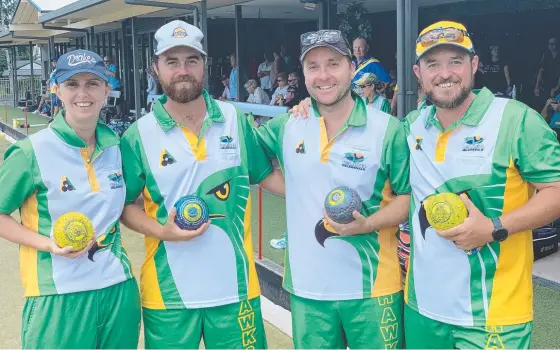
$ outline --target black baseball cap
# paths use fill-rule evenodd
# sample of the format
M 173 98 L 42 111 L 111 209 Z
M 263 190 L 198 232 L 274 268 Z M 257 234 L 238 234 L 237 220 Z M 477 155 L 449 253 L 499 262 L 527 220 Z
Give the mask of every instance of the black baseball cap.
M 335 50 L 345 56 L 352 57 L 352 53 L 348 42 L 340 30 L 321 30 L 302 34 L 300 38 L 301 52 L 300 61 L 303 62 L 306 54 L 313 49 L 319 47 L 328 47 Z
M 87 50 L 75 50 L 61 56 L 58 60 L 56 68 L 56 74 L 55 78 L 57 83 L 61 83 L 75 75 L 81 73 L 90 73 L 95 75 L 106 82 L 108 81 L 108 77 L 106 73 L 106 68 L 102 58 L 95 53 Z

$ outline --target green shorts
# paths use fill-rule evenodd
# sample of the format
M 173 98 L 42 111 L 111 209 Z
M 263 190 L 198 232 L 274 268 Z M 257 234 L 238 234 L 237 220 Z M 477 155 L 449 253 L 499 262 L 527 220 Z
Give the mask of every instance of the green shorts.
M 406 345 L 408 348 L 421 349 L 480 349 L 484 348 L 497 349 L 530 349 L 531 337 L 533 327 L 532 322 L 525 323 L 520 325 L 483 327 L 475 327 L 457 326 L 444 323 L 426 317 L 406 305 L 405 308 L 405 331 Z
M 266 349 L 267 347 L 264 325 L 261 312 L 260 298 L 255 298 L 250 300 L 216 307 L 193 309 L 178 309 L 158 310 L 143 308 L 143 313 L 145 344 L 146 349 L 165 348 L 199 349 L 202 338 L 206 349 Z
M 132 279 L 103 289 L 65 294 L 34 297 L 27 298 L 24 306 L 22 320 L 22 348 L 58 348 L 86 349 L 99 348 L 137 348 L 139 337 L 141 314 L 140 297 L 136 279 Z
M 306 299 L 291 295 L 291 303 L 293 338 L 295 348 L 333 349 L 358 348 L 381 349 L 399 349 L 403 347 L 403 330 L 402 323 L 403 301 L 402 291 L 388 296 L 367 299 L 336 301 L 323 301 Z

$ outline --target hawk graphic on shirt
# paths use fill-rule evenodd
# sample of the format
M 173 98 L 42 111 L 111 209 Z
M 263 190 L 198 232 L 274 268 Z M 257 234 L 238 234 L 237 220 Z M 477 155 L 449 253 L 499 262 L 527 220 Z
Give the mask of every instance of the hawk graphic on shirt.
M 203 180 L 194 193 L 189 193 L 199 197 L 208 205 L 211 227 L 201 237 L 212 240 L 212 244 L 218 249 L 223 249 L 223 254 L 218 254 L 213 262 L 219 266 L 236 266 L 236 270 L 243 272 L 238 274 L 237 288 L 240 296 L 248 294 L 249 272 L 249 260 L 244 245 L 247 235 L 252 235 L 246 226 L 246 213 L 250 213 L 250 189 L 249 178 L 244 169 L 238 166 L 218 171 Z
M 88 252 L 88 259 L 94 263 L 94 255 L 100 251 L 105 250 L 109 248 L 113 245 L 118 229 L 118 221 L 117 221 L 107 229 L 105 233 L 97 238 L 95 242 Z

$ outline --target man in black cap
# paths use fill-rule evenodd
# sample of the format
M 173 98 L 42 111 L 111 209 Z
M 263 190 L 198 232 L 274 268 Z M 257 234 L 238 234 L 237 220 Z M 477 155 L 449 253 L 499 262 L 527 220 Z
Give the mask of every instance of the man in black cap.
M 302 53 L 300 59 L 312 105 L 309 119 L 292 118 L 287 114 L 273 119 L 256 130 L 257 139 L 269 156 L 278 158 L 284 173 L 286 190 L 287 231 L 286 268 L 284 287 L 291 295 L 291 304 L 294 346 L 300 348 L 403 348 L 402 317 L 403 301 L 397 252 L 397 226 L 407 218 L 410 191 L 408 162 L 409 152 L 402 125 L 397 119 L 366 105 L 360 97 L 352 92 L 350 87 L 355 68 L 348 43 L 338 30 L 322 30 L 303 34 L 301 38 Z M 347 211 L 349 224 L 336 223 L 324 212 L 325 204 L 334 207 L 336 212 Z M 356 198 L 358 210 L 352 210 L 347 204 L 355 197 L 349 189 L 334 188 L 346 186 L 355 190 L 361 199 Z

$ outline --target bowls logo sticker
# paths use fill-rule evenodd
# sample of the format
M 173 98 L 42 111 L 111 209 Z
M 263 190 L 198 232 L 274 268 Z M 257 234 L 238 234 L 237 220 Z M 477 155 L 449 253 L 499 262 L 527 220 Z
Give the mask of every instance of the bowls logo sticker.
M 365 159 L 364 155 L 360 152 L 349 152 L 345 153 L 344 158 L 342 162 L 342 166 L 345 167 L 358 170 L 364 171 L 366 170 L 366 166 L 365 164 L 361 164 Z
M 178 28 L 175 28 L 172 34 L 172 37 L 175 38 L 179 39 L 187 37 L 187 33 L 185 29 L 181 27 L 176 27 Z
M 162 168 L 172 164 L 176 163 L 176 161 L 174 157 L 165 149 L 160 152 L 160 157 L 159 162 L 160 168 Z
M 63 176 L 61 180 L 61 182 L 60 191 L 63 192 L 75 191 L 76 189 L 71 182 L 66 176 Z
M 422 150 L 422 147 L 421 147 L 423 139 L 421 136 L 417 136 L 416 139 L 416 144 L 414 146 L 414 150 Z
M 299 154 L 304 154 L 306 153 L 305 148 L 304 140 L 301 140 L 298 144 L 296 148 L 296 153 Z
M 462 151 L 466 152 L 475 151 L 483 151 L 484 147 L 483 143 L 484 139 L 482 136 L 469 136 L 471 137 L 466 137 L 464 140 L 464 144 L 462 148 Z

